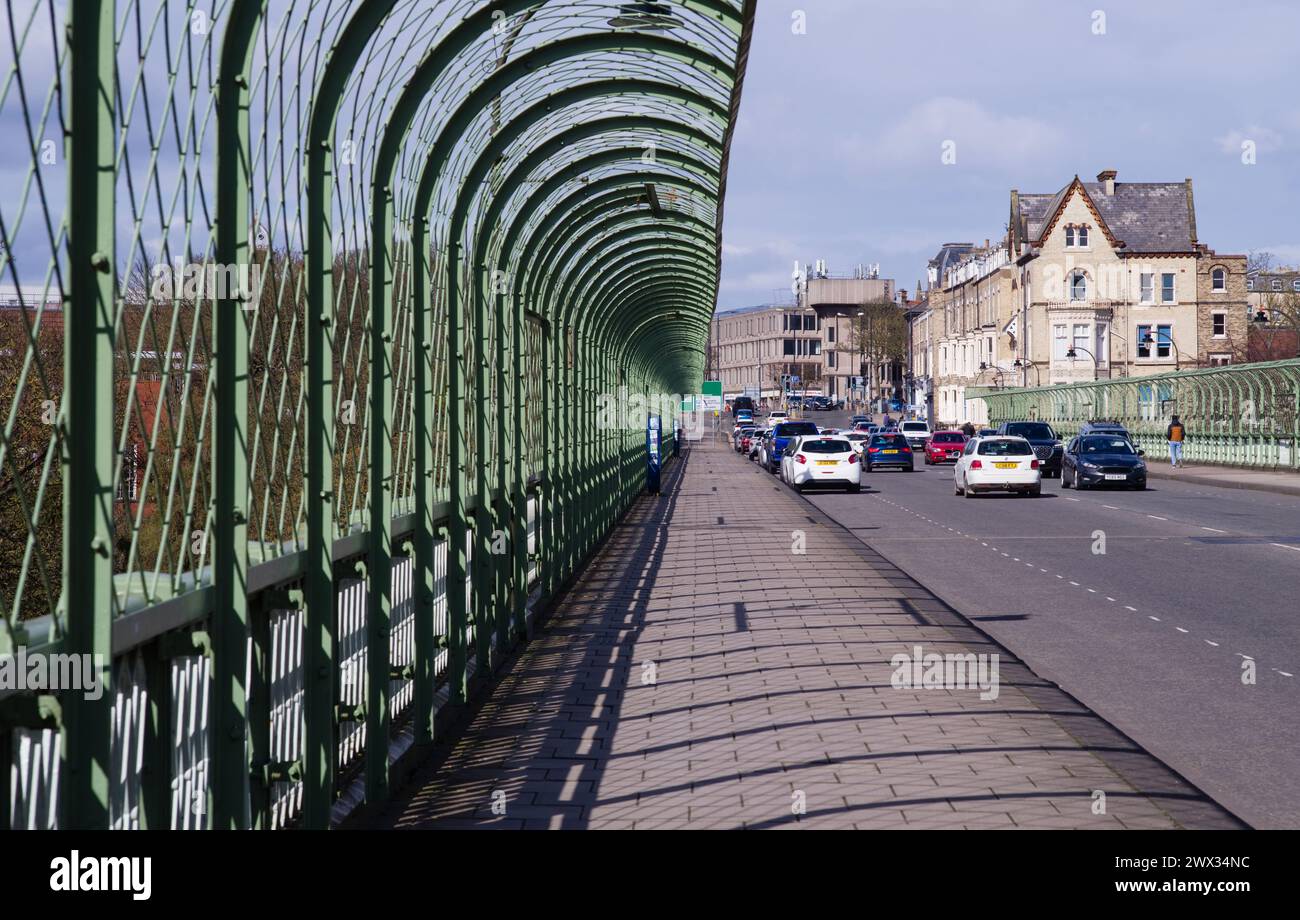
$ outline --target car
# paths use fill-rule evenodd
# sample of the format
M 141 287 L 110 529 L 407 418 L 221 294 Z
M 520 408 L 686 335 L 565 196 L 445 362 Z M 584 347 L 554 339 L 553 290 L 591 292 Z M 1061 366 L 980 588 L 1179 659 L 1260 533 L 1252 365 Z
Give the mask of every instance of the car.
M 1044 478 L 1060 477 L 1064 446 L 1060 438 L 1048 423 L 1041 421 L 1019 420 L 1002 423 L 997 430 L 998 436 L 1022 438 L 1030 443 L 1041 464 L 1041 473 Z
M 914 470 L 912 449 L 905 436 L 898 433 L 881 432 L 871 436 L 861 456 L 861 464 L 868 473 L 880 468 L 895 468 L 910 472 Z
M 861 469 L 856 452 L 847 439 L 834 437 L 808 436 L 790 439 L 782 455 L 781 468 L 781 479 L 801 493 L 809 485 L 841 485 L 853 494 L 861 490 Z
M 907 439 L 914 451 L 923 449 L 931 434 L 928 422 L 915 420 L 901 422 L 898 429 Z
M 1023 496 L 1037 496 L 1041 494 L 1042 463 L 1034 446 L 1026 438 L 1000 435 L 992 437 L 971 439 L 966 445 L 954 469 L 954 487 L 956 495 L 972 498 L 983 492 L 1006 491 Z
M 925 461 L 926 465 L 950 462 L 955 463 L 959 458 L 967 440 L 966 436 L 961 431 L 939 431 L 933 433 L 930 438 L 925 444 Z
M 748 440 L 745 452 L 748 460 L 755 460 L 758 456 L 760 447 L 763 439 L 768 433 L 766 429 L 760 429 L 756 428 L 753 434 Z
M 981 437 L 995 437 L 998 433 L 996 429 L 988 428 L 982 428 L 977 431 L 976 436 Z
M 746 396 L 739 396 L 734 399 L 732 403 L 731 409 L 734 414 L 739 416 L 742 411 L 748 411 L 752 422 L 753 414 L 756 410 L 753 398 Z
M 870 437 L 866 432 L 851 431 L 838 435 L 849 441 L 851 445 L 860 457 L 865 450 Z
M 1113 436 L 1122 437 L 1131 442 L 1132 438 L 1128 430 L 1120 422 L 1100 420 L 1095 420 L 1081 424 L 1079 432 L 1079 437 L 1094 435 Z
M 1091 434 L 1073 439 L 1064 449 L 1061 487 L 1082 490 L 1096 486 L 1116 486 L 1139 490 L 1147 489 L 1147 472 L 1143 451 L 1136 449 L 1126 436 Z
M 850 418 L 849 423 L 851 427 L 855 427 L 861 424 L 869 424 L 872 420 L 870 416 L 862 415 L 855 415 Z
M 764 454 L 764 467 L 774 474 L 778 471 L 780 460 L 791 439 L 807 436 L 819 436 L 818 426 L 814 423 L 806 421 L 798 421 L 792 422 L 786 421 L 773 426 L 771 430 L 770 444 Z
M 736 452 L 741 453 L 745 452 L 747 443 L 754 431 L 753 426 L 743 426 L 738 429 L 733 436 L 734 444 Z
M 748 425 L 752 425 L 754 421 L 754 414 L 753 410 L 744 409 L 736 411 L 735 416 L 735 421 L 739 424 Z
M 789 420 L 789 416 L 787 412 L 783 411 L 773 411 L 768 414 L 767 419 L 769 425 L 774 425 L 780 422 Z

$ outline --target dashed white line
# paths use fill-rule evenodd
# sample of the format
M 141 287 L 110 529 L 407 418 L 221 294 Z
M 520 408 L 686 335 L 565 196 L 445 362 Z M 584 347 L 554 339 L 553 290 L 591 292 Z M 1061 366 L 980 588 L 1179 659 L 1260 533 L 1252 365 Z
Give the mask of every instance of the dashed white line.
M 1079 583 L 1075 581 L 1071 581 L 1068 583 L 1074 586 L 1080 586 L 1080 583 Z
M 1186 634 L 1190 633 L 1189 632 L 1188 630 L 1180 627 L 1175 627 L 1175 629 L 1181 633 Z
M 1162 622 L 1159 618 L 1152 615 L 1148 615 L 1148 618 L 1153 621 L 1158 622 Z
M 1147 517 L 1153 519 L 1163 521 L 1168 521 L 1168 518 L 1148 514 Z
M 1131 606 L 1125 605 L 1125 609 L 1126 609 L 1132 612 L 1137 612 L 1137 608 Z
M 1213 647 L 1220 647 L 1218 643 L 1208 639 L 1204 641 L 1209 645 Z
M 1221 534 L 1225 534 L 1225 531 L 1210 527 L 1202 526 L 1201 529 L 1210 532 Z

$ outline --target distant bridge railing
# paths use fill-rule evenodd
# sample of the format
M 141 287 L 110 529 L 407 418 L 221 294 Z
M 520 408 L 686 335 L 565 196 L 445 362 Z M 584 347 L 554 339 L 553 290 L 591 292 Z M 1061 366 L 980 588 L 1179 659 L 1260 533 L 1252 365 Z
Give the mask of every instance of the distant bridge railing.
M 1085 421 L 1107 419 L 1124 423 L 1139 445 L 1150 452 L 1163 450 L 1170 416 L 1178 414 L 1189 432 L 1183 455 L 1187 461 L 1259 469 L 1300 470 L 1300 358 L 1275 362 L 1237 365 L 1039 388 L 967 388 L 967 400 L 984 400 L 992 424 L 1021 419 L 1037 419 L 1051 423 L 1063 436 L 1076 432 Z

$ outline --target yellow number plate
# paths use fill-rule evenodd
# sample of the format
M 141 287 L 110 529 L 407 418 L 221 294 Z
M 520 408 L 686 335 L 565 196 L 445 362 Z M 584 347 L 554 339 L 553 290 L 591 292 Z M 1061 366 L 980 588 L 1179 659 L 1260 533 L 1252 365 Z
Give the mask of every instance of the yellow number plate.
M 996 468 L 1001 469 L 1014 469 L 1018 468 L 1019 464 L 1018 463 L 1010 462 L 1002 463 L 1004 462 L 1000 462 L 995 464 Z
M 830 460 L 821 460 L 817 461 L 817 466 L 834 466 L 838 465 L 838 461 Z

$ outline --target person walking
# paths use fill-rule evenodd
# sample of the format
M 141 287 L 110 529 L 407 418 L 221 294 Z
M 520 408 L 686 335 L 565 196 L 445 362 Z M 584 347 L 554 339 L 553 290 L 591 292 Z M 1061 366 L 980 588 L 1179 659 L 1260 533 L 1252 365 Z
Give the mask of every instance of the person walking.
M 1169 443 L 1169 449 L 1171 466 L 1175 468 L 1183 467 L 1182 457 L 1183 447 L 1186 438 L 1187 432 L 1178 415 L 1174 414 L 1167 429 L 1167 439 Z

